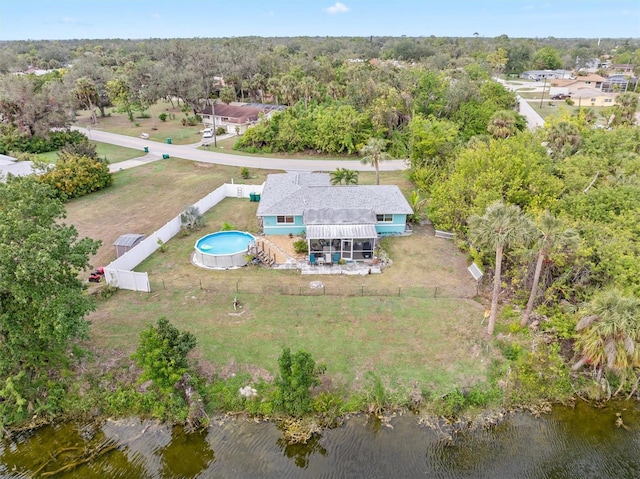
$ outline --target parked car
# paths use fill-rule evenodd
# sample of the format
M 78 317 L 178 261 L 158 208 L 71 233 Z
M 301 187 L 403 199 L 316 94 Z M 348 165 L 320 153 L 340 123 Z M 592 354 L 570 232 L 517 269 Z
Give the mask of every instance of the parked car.
M 553 100 L 562 100 L 566 99 L 571 98 L 570 95 L 566 94 L 558 94 L 551 96 L 552 101 Z
M 213 131 L 211 128 L 207 128 L 203 130 L 203 138 L 212 138 L 213 136 Z

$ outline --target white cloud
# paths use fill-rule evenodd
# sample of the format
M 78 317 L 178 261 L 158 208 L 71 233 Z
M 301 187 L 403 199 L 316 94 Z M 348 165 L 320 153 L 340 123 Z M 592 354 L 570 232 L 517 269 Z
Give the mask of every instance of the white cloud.
M 341 2 L 337 2 L 332 6 L 325 9 L 326 12 L 332 15 L 340 13 L 345 13 L 349 11 L 349 8 Z
M 151 18 L 156 19 L 160 19 L 161 17 L 162 16 L 158 13 L 155 13 L 151 15 Z

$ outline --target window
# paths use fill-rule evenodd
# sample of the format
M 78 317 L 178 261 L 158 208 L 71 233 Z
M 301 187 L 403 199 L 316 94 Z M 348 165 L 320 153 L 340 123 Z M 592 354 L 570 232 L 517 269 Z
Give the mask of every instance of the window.
M 612 99 L 608 98 L 603 101 L 606 103 L 611 103 L 612 101 Z
M 393 222 L 393 215 L 391 214 L 379 214 L 375 216 L 377 217 L 377 222 Z
M 277 224 L 293 224 L 294 222 L 294 217 L 292 216 L 277 216 Z

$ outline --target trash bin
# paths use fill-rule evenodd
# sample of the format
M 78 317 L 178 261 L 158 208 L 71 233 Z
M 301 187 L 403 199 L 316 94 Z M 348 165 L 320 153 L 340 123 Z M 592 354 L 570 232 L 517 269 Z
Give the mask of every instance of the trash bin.
M 172 144 L 172 138 L 167 138 L 166 140 L 167 144 Z
M 164 159 L 169 159 L 169 154 L 163 154 L 162 157 Z
M 144 148 L 144 152 L 147 153 L 149 153 L 149 147 L 145 146 Z
M 256 193 L 254 195 L 254 201 L 259 202 L 260 200 L 261 195 Z
M 255 193 L 250 193 L 250 202 L 254 202 L 256 201 L 255 197 Z

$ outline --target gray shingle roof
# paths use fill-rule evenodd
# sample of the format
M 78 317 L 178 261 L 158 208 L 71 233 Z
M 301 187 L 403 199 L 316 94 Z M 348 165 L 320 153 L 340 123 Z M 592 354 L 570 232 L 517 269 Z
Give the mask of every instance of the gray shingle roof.
M 412 214 L 412 209 L 396 185 L 367 185 L 331 186 L 329 174 L 323 173 L 287 173 L 268 175 L 262 194 L 260 204 L 257 211 L 257 216 L 290 215 L 302 215 L 306 209 L 334 209 L 338 210 L 351 209 L 371 209 L 377 214 Z

